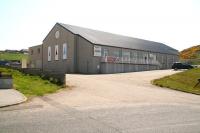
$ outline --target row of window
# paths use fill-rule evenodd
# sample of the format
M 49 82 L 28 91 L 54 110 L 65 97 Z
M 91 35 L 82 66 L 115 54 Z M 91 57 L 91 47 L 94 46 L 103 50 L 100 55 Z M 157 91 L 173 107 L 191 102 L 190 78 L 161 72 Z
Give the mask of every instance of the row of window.
M 101 48 L 101 46 L 94 46 L 94 56 L 98 56 L 102 57 L 109 56 L 117 57 L 130 58 L 142 58 L 147 59 L 147 58 L 149 59 L 156 60 L 156 55 L 152 53 L 148 54 L 150 53 L 138 52 L 122 51 L 120 50 L 114 51 L 111 53 L 108 52 L 110 51 L 106 48 Z
M 67 45 L 65 42 L 62 46 L 62 59 L 67 59 Z M 55 45 L 54 58 L 55 60 L 59 60 L 59 45 Z M 51 61 L 52 59 L 52 53 L 51 46 L 49 46 L 48 49 L 48 61 Z

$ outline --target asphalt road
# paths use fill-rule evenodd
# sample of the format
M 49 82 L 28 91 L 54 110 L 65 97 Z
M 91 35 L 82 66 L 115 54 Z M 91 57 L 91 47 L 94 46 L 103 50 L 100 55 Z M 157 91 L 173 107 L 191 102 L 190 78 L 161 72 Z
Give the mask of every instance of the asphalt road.
M 185 93 L 157 87 L 153 86 L 149 83 L 152 79 L 164 76 L 175 72 L 168 70 L 163 71 L 159 71 L 143 72 L 122 74 L 104 75 L 69 75 L 70 79 L 68 79 L 74 87 L 70 90 L 65 90 L 55 94 L 35 98 L 21 105 L 4 108 L 0 108 L 0 133 L 113 133 L 182 133 L 200 133 L 200 96 Z

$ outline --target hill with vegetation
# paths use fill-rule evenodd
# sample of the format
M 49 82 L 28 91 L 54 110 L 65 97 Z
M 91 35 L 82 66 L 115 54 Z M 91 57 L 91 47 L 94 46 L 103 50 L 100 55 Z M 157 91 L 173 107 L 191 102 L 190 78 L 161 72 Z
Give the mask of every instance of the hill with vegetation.
M 196 59 L 200 58 L 200 45 L 196 45 L 196 46 L 191 47 L 184 50 L 180 52 L 180 58 L 183 59 Z
M 1 52 L 0 53 L 0 60 L 4 60 L 9 61 L 7 60 L 11 61 L 14 60 L 18 60 L 27 59 L 28 57 L 28 55 L 23 53 L 17 52 L 7 52 L 3 51 Z

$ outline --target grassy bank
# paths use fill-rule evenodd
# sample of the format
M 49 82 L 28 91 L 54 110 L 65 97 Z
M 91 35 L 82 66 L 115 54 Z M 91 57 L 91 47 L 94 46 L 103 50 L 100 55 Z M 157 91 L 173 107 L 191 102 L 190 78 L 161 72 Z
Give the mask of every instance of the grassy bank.
M 6 68 L 1 68 L 0 66 L 0 72 L 2 72 L 8 74 L 12 74 L 14 81 L 14 88 L 18 90 L 22 93 L 26 95 L 27 97 L 36 96 L 41 96 L 48 93 L 52 93 L 57 91 L 58 90 L 62 88 L 63 87 L 55 84 L 54 84 L 47 80 L 42 79 L 38 76 L 34 76 L 26 75 L 16 70 L 14 70 Z
M 28 57 L 29 56 L 21 53 L 11 53 L 5 52 L 1 52 L 0 55 L 0 60 L 16 60 L 27 59 Z
M 165 87 L 170 88 L 176 90 L 187 92 L 195 94 L 200 95 L 200 85 L 198 85 L 198 86 L 194 88 L 195 84 L 197 84 L 197 79 L 199 79 L 200 77 L 200 68 L 196 68 L 194 69 L 188 70 L 186 71 L 171 75 L 172 76 L 167 76 L 160 79 L 157 79 L 153 81 L 153 84 L 161 87 Z

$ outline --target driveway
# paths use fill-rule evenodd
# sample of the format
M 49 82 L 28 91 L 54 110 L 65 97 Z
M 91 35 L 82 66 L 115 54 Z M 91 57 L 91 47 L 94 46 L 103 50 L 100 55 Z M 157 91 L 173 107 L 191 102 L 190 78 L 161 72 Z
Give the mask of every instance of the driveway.
M 74 86 L 69 90 L 63 90 L 57 93 L 35 98 L 25 104 L 20 105 L 3 109 L 0 109 L 0 132 L 7 133 L 5 132 L 35 133 L 47 132 L 50 133 L 96 133 L 143 133 L 200 133 L 200 96 L 181 92 L 164 88 L 161 88 L 151 85 L 150 80 L 175 73 L 178 71 L 166 70 L 160 70 L 158 71 L 152 71 L 129 73 L 98 75 L 66 75 L 68 85 Z
M 200 97 L 195 95 L 181 92 L 164 88 L 157 87 L 151 84 L 152 80 L 168 75 L 176 73 L 181 71 L 165 70 L 157 70 L 155 71 L 136 72 L 128 73 L 113 74 L 91 75 L 81 75 L 71 74 L 73 75 L 67 74 L 66 77 L 66 81 L 68 85 L 73 86 L 72 90 L 64 92 L 51 95 L 51 97 L 57 101 L 72 107 L 81 108 L 93 108 L 105 106 L 111 106 L 116 104 L 117 106 L 125 104 L 165 104 L 182 104 L 180 103 L 189 104 L 191 103 L 196 104 L 200 104 Z

